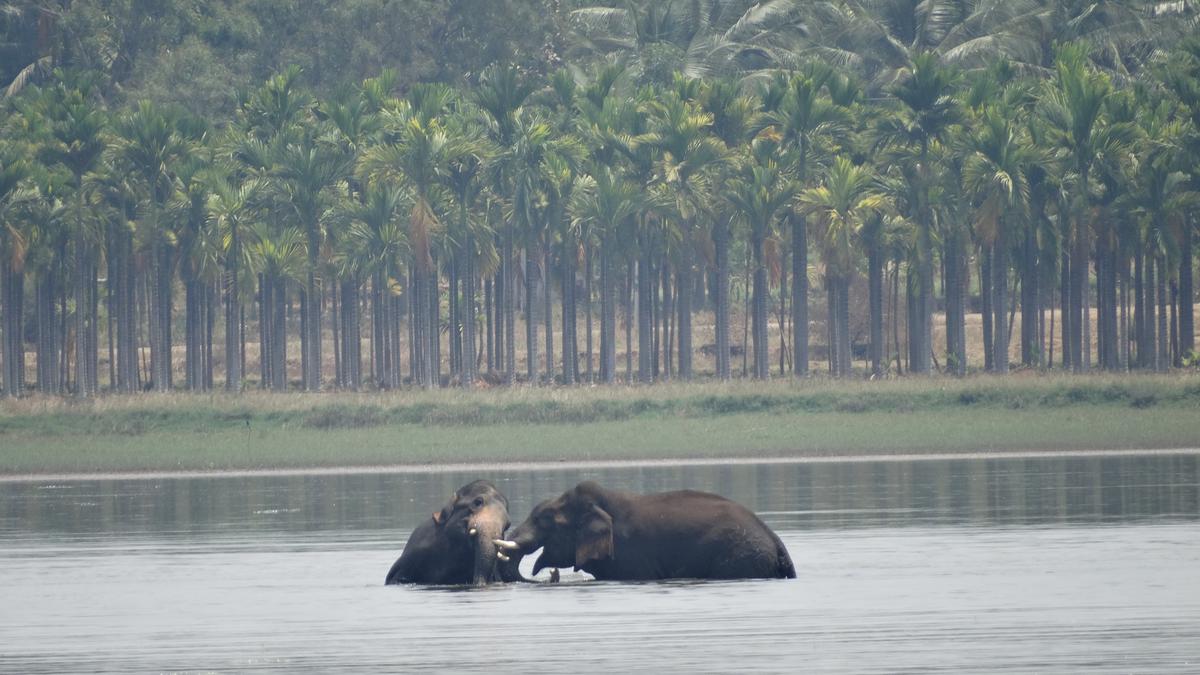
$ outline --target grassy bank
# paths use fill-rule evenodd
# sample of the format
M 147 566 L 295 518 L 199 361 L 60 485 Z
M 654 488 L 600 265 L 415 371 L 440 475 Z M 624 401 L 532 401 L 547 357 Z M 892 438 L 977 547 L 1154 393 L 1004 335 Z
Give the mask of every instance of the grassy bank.
M 637 388 L 522 389 L 499 391 L 402 392 L 389 394 L 183 395 L 113 397 L 80 404 L 52 398 L 0 403 L 0 473 L 348 466 L 440 462 L 837 455 L 886 453 L 1194 447 L 1200 444 L 1200 376 L 1173 376 L 976 378 L 967 380 L 910 380 L 869 383 L 828 381 L 671 385 Z

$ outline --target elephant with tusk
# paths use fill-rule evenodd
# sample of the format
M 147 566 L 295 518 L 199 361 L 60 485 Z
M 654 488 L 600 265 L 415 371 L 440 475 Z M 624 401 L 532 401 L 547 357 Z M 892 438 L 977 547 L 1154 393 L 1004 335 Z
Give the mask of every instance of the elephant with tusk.
M 386 585 L 407 583 L 444 585 L 463 584 L 483 584 L 499 581 L 522 581 L 520 573 L 508 555 L 502 552 L 495 542 L 502 537 L 510 524 L 507 499 L 490 481 L 478 480 L 456 490 L 444 507 L 414 529 L 401 554 L 387 574 Z
M 797 575 L 792 561 L 781 539 L 747 508 L 717 495 L 691 490 L 645 495 L 637 495 L 603 488 L 590 480 L 536 506 L 528 518 L 505 537 L 492 542 L 509 559 L 519 561 L 522 556 L 543 549 L 533 568 L 533 575 L 547 567 L 574 567 L 602 580 L 793 578 Z

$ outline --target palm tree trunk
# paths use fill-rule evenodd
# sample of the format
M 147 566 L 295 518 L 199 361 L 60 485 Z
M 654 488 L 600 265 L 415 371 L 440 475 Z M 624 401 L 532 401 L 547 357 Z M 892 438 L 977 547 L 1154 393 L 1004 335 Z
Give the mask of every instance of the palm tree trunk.
M 540 382 L 539 378 L 537 332 L 538 320 L 536 309 L 537 305 L 536 288 L 540 276 L 537 261 L 539 256 L 536 251 L 536 245 L 531 245 L 526 249 L 525 298 L 525 328 L 527 371 L 527 379 L 530 385 L 537 386 Z
M 495 339 L 497 322 L 493 307 L 493 280 L 489 278 L 483 281 L 484 298 L 485 340 L 486 366 L 489 372 L 497 370 L 496 364 Z
M 511 226 L 504 236 L 501 266 L 501 275 L 503 283 L 504 335 L 503 339 L 505 359 L 505 385 L 512 386 L 515 382 L 516 363 L 515 346 L 515 298 L 512 289 L 513 276 L 512 272 L 513 236 Z
M 633 383 L 634 378 L 632 360 L 633 347 L 632 332 L 634 321 L 633 313 L 634 273 L 635 268 L 634 261 L 627 259 L 625 279 L 622 298 L 623 303 L 625 330 L 625 382 L 628 386 Z
M 1120 314 L 1118 331 L 1119 351 L 1119 368 L 1126 371 L 1130 369 L 1130 353 L 1129 348 L 1130 344 L 1129 331 L 1130 322 L 1129 315 L 1129 260 L 1122 255 L 1119 259 L 1119 286 Z
M 993 275 L 992 289 L 994 296 L 992 307 L 994 315 L 992 326 L 995 335 L 992 340 L 993 356 L 993 371 L 999 374 L 1009 373 L 1008 337 L 1009 333 L 1006 312 L 1008 304 L 1008 247 L 1001 233 L 993 247 L 992 271 Z
M 585 270 L 585 310 L 586 314 L 585 321 L 586 368 L 587 380 L 589 384 L 595 382 L 594 369 L 594 350 L 593 345 L 594 341 L 593 324 L 593 280 L 594 276 L 591 249 L 590 244 L 585 243 L 584 248 Z
M 462 256 L 463 275 L 462 284 L 462 301 L 459 307 L 463 322 L 462 359 L 462 373 L 461 380 L 464 388 L 473 388 L 476 375 L 476 316 L 475 311 L 477 282 L 475 276 L 475 249 L 473 235 L 468 233 Z
M 1157 357 L 1155 363 L 1156 370 L 1160 372 L 1167 372 L 1169 364 L 1167 306 L 1169 301 L 1167 295 L 1167 285 L 1166 280 L 1168 273 L 1165 255 L 1160 253 L 1156 258 L 1157 276 L 1156 280 L 1157 310 Z
M 752 245 L 754 265 L 753 276 L 753 308 L 752 325 L 754 357 L 754 378 L 764 380 L 769 378 L 769 346 L 767 340 L 767 275 L 764 258 L 764 243 L 766 223 L 761 223 L 752 236 Z
M 653 325 L 651 311 L 651 280 L 653 276 L 651 269 L 648 236 L 643 233 L 640 237 L 639 248 L 641 252 L 637 262 L 638 322 L 638 380 L 642 383 L 649 383 L 653 380 L 652 367 L 652 356 L 653 352 L 652 339 Z
M 678 369 L 680 378 L 688 382 L 692 377 L 692 296 L 693 292 L 692 265 L 689 246 L 686 242 L 681 246 L 680 256 L 681 260 L 676 270 L 676 290 L 678 314 L 677 332 L 678 336 Z
M 809 369 L 808 283 L 807 269 L 808 262 L 806 218 L 801 215 L 792 215 L 792 222 L 792 293 L 793 371 L 796 376 L 807 376 Z
M 600 338 L 600 379 L 605 384 L 614 384 L 615 378 L 615 310 L 612 295 L 611 245 L 604 245 L 612 242 L 603 242 L 600 251 L 600 293 L 601 297 Z
M 674 367 L 672 347 L 674 336 L 672 325 L 672 321 L 674 314 L 674 301 L 672 289 L 672 275 L 669 261 L 664 259 L 661 269 L 660 281 L 663 295 L 661 316 L 662 320 L 662 336 L 661 340 L 663 360 L 663 373 L 665 378 L 670 380 L 674 373 Z
M 560 263 L 560 278 L 562 317 L 562 352 L 564 385 L 574 385 L 578 380 L 578 345 L 576 333 L 577 325 L 575 291 L 575 265 L 577 249 L 573 236 L 569 232 L 564 234 Z
M 1060 265 L 1060 306 L 1059 310 L 1060 322 L 1061 362 L 1064 370 L 1071 369 L 1074 357 L 1072 332 L 1073 328 L 1071 318 L 1071 281 L 1072 277 L 1069 235 L 1068 228 L 1064 227 Z
M 236 231 L 231 248 L 230 258 L 235 260 L 226 263 L 225 286 L 225 354 L 226 377 L 225 388 L 229 391 L 242 391 L 241 346 L 243 338 L 239 319 L 241 310 L 238 292 L 239 286 L 239 269 L 233 251 L 237 249 Z
M 1032 224 L 1028 224 L 1024 229 L 1024 239 L 1021 266 L 1021 314 L 1022 318 L 1021 339 L 1022 364 L 1027 367 L 1036 366 L 1038 357 L 1037 338 L 1038 319 L 1041 315 L 1039 303 L 1038 264 L 1037 242 L 1035 229 Z M 1035 215 L 1041 212 L 1034 210 Z
M 716 354 L 716 375 L 721 381 L 730 380 L 730 323 L 729 284 L 730 275 L 729 264 L 729 242 L 730 236 L 728 220 L 719 217 L 714 227 L 714 238 L 716 273 L 716 287 L 715 291 L 716 301 L 715 332 Z
M 277 391 L 286 391 L 288 387 L 287 358 L 287 341 L 286 308 L 287 302 L 286 283 L 281 279 L 277 279 L 271 284 L 274 295 L 272 306 L 273 313 L 271 334 L 273 342 L 271 353 L 274 360 L 272 367 L 272 388 Z
M 995 372 L 994 327 L 994 298 L 993 283 L 994 279 L 993 270 L 993 246 L 983 245 L 980 252 L 980 270 L 979 274 L 981 310 L 985 362 L 984 367 L 986 372 Z
M 1147 343 L 1146 324 L 1145 287 L 1145 256 L 1140 249 L 1134 253 L 1134 267 L 1133 290 L 1134 302 L 1133 315 L 1134 344 L 1136 351 L 1136 359 L 1131 359 L 1131 366 L 1135 365 L 1140 368 L 1146 367 Z
M 1147 250 L 1144 261 L 1144 273 L 1145 277 L 1143 289 L 1143 324 L 1142 367 L 1154 370 L 1157 366 L 1157 348 L 1155 315 L 1156 311 L 1155 294 L 1156 285 L 1155 280 L 1155 255 Z
M 879 242 L 877 237 L 873 237 L 868 244 L 868 280 L 870 339 L 870 357 L 871 377 L 882 378 L 884 371 L 884 290 L 883 286 L 884 264 Z
M 553 320 L 551 282 L 551 266 L 550 245 L 544 247 L 541 263 L 541 267 L 543 271 L 542 287 L 543 305 L 543 315 L 545 338 L 545 358 L 546 372 L 545 377 L 547 384 L 554 385 L 556 381 L 555 377 L 553 331 Z
M 849 327 L 849 295 L 851 278 L 849 273 L 838 276 L 836 281 L 837 295 L 837 314 L 839 346 L 838 345 L 839 364 L 838 373 L 839 377 L 850 377 L 852 373 L 852 346 Z
M 1170 317 L 1169 321 L 1170 327 L 1170 353 L 1171 357 L 1169 363 L 1171 367 L 1180 367 L 1182 363 L 1179 350 L 1179 325 L 1177 308 L 1179 295 L 1178 290 L 1178 283 L 1176 279 L 1172 279 L 1169 286 L 1170 301 L 1169 306 Z
M 3 312 L 3 320 L 0 324 L 0 360 L 3 364 L 3 369 L 0 373 L 0 395 L 14 397 L 22 396 L 24 389 L 23 301 L 24 291 L 24 274 L 15 269 L 7 252 L 0 252 L 0 299 L 0 308 Z
M 966 362 L 965 355 L 965 290 L 963 280 L 965 269 L 961 245 L 958 233 L 951 233 L 948 237 L 944 250 L 944 272 L 946 331 L 946 343 L 947 365 L 949 372 L 961 377 L 965 373 Z
M 440 304 L 440 285 L 438 260 L 436 256 L 432 256 L 433 263 L 428 273 L 424 278 L 426 284 L 428 316 L 425 326 L 428 343 L 426 371 L 428 375 L 428 386 L 434 388 L 441 388 L 441 375 Z
M 1183 357 L 1187 357 L 1195 353 L 1194 292 L 1193 265 L 1194 259 L 1193 246 L 1195 215 L 1184 217 L 1180 239 L 1179 282 L 1179 316 L 1180 352 Z

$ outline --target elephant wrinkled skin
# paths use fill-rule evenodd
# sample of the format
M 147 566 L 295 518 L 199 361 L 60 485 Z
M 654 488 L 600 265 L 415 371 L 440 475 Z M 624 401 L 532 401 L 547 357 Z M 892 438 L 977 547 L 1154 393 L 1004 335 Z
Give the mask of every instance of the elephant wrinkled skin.
M 444 507 L 414 529 L 401 554 L 387 574 L 386 585 L 407 583 L 444 585 L 461 584 L 483 584 L 498 581 L 520 581 L 516 563 L 508 561 L 508 556 L 498 550 L 495 541 L 501 537 L 510 524 L 506 497 L 489 481 L 478 480 L 458 489 Z
M 535 563 L 533 574 L 547 567 L 569 567 L 589 573 L 599 580 L 651 580 L 681 578 L 722 579 L 761 578 L 796 578 L 795 568 L 782 541 L 755 514 L 739 504 L 714 494 L 690 490 L 644 495 L 638 495 L 606 489 L 587 480 L 560 496 L 540 503 L 523 523 L 511 531 L 508 539 L 496 542 L 515 562 L 542 547 L 543 551 Z

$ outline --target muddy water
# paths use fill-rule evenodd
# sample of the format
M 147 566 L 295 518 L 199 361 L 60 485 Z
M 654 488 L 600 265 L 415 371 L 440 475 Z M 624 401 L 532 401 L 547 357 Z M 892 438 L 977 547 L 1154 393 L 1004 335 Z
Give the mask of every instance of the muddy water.
M 799 580 L 601 584 L 569 572 L 558 585 L 510 585 L 468 590 L 383 587 L 382 580 L 411 528 L 475 473 L 209 477 L 0 483 L 0 672 L 98 672 L 359 670 L 590 671 L 1027 672 L 1199 672 L 1200 657 L 1200 456 L 1149 456 L 897 461 L 724 466 L 666 466 L 489 472 L 521 519 L 534 503 L 588 477 L 609 486 L 644 492 L 690 487 L 714 491 L 750 505 L 781 535 L 796 562 Z

